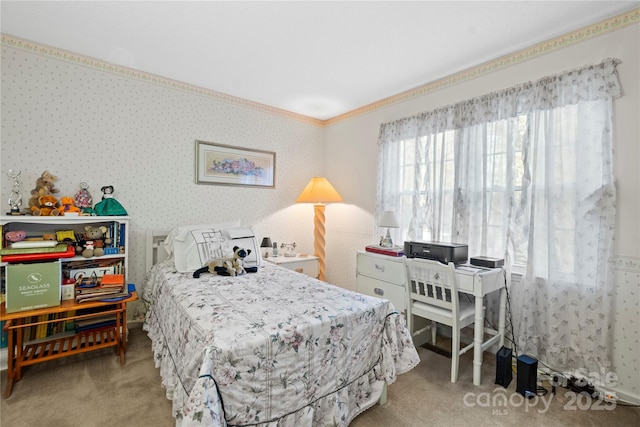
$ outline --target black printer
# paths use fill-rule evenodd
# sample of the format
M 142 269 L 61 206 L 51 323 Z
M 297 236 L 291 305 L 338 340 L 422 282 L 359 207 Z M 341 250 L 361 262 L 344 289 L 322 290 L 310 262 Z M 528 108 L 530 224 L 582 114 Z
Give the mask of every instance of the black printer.
M 404 253 L 407 258 L 419 258 L 436 260 L 447 265 L 450 261 L 457 265 L 468 262 L 468 245 L 464 244 L 441 242 L 404 241 Z

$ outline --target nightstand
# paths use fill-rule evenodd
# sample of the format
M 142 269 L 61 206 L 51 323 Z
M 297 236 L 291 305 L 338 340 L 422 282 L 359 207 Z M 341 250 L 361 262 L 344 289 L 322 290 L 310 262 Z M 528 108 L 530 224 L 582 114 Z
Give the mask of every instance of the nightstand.
M 318 257 L 310 255 L 302 256 L 297 253 L 295 257 L 287 257 L 283 256 L 263 258 L 263 260 L 283 267 L 312 277 L 317 278 L 319 273 L 319 264 Z

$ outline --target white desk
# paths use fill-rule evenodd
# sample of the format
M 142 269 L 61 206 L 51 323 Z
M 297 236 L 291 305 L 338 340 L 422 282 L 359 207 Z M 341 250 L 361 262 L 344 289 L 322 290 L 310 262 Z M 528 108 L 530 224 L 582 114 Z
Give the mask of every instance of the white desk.
M 456 268 L 459 291 L 473 296 L 475 303 L 473 382 L 476 386 L 481 384 L 481 370 L 483 359 L 483 351 L 497 342 L 501 347 L 504 343 L 505 316 L 506 310 L 506 293 L 502 268 L 488 269 L 472 266 L 460 266 Z M 405 284 L 404 257 L 393 257 L 367 252 L 357 252 L 357 291 L 369 295 L 389 299 L 399 311 L 406 311 L 407 298 Z M 484 327 L 485 312 L 484 305 L 484 296 L 500 290 L 500 298 L 498 330 Z M 484 342 L 484 333 L 492 336 Z
M 480 385 L 481 381 L 481 368 L 483 360 L 483 351 L 498 342 L 500 348 L 504 343 L 504 339 L 506 304 L 506 290 L 504 280 L 503 272 L 502 268 L 488 269 L 472 266 L 458 266 L 456 269 L 456 276 L 460 292 L 466 293 L 474 296 L 475 302 L 474 342 L 473 375 L 473 381 L 474 385 Z M 484 296 L 496 291 L 500 291 L 500 296 L 498 330 L 484 327 Z M 493 336 L 484 342 L 484 332 Z

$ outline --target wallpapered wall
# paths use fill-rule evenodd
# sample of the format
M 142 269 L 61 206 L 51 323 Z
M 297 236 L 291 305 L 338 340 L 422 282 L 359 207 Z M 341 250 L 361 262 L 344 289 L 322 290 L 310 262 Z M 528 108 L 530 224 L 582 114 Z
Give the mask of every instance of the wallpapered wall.
M 116 198 L 126 209 L 131 219 L 129 280 L 140 284 L 145 273 L 144 233 L 147 228 L 168 229 L 174 226 L 240 218 L 244 224 L 253 225 L 258 238 L 268 235 L 277 242 L 296 242 L 302 251 L 313 252 L 313 205 L 294 205 L 295 200 L 311 177 L 323 173 L 324 129 L 308 123 L 229 103 L 206 94 L 195 94 L 65 60 L 2 45 L 2 209 L 6 210 L 12 183 L 4 173 L 10 168 L 22 171 L 24 207 L 38 176 L 46 169 L 58 176 L 59 196 L 76 194 L 81 181 L 88 181 L 95 202 L 100 200 L 102 185 L 114 185 Z M 276 152 L 276 189 L 195 184 L 195 139 L 230 145 Z

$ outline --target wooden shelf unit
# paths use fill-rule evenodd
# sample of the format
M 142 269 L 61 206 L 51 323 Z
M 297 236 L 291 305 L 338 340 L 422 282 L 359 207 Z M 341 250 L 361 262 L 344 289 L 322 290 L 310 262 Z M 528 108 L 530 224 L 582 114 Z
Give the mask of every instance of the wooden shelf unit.
M 115 347 L 116 355 L 120 357 L 121 364 L 125 364 L 126 322 L 126 303 L 137 300 L 137 293 L 133 292 L 129 298 L 114 302 L 91 302 L 77 303 L 73 300 L 62 300 L 60 306 L 10 313 L 6 313 L 6 303 L 0 304 L 0 321 L 5 321 L 4 328 L 8 333 L 7 348 L 0 351 L 7 351 L 8 380 L 4 397 L 10 396 L 14 383 L 21 379 L 22 367 L 71 355 L 108 347 Z M 127 279 L 128 268 L 129 230 L 130 220 L 128 216 L 4 216 L 0 217 L 3 244 L 5 233 L 18 230 L 25 230 L 28 237 L 38 237 L 45 233 L 52 234 L 62 230 L 70 230 L 77 234 L 82 234 L 85 230 L 85 226 L 105 226 L 113 233 L 109 236 L 113 241 L 110 252 L 98 257 L 88 257 L 78 256 L 60 259 L 63 270 L 86 269 L 78 265 L 116 265 L 119 270 L 116 273 L 125 275 L 125 286 L 129 283 Z M 34 326 L 59 322 L 59 319 L 35 321 L 33 316 L 58 314 L 67 313 L 66 321 L 74 321 L 113 314 L 117 322 L 113 325 L 76 333 L 70 331 L 24 342 L 25 330 Z M 0 262 L 0 269 L 4 269 L 8 264 L 3 258 Z M 88 309 L 95 309 L 95 313 L 82 313 Z
M 137 300 L 137 293 L 133 292 L 129 298 L 113 302 L 95 302 L 77 303 L 73 300 L 66 300 L 59 306 L 7 314 L 4 302 L 0 307 L 0 320 L 6 322 L 4 328 L 8 333 L 8 368 L 5 398 L 11 395 L 13 384 L 21 379 L 22 367 L 76 354 L 108 347 L 115 347 L 115 354 L 120 357 L 120 364 L 124 366 L 127 336 L 126 315 L 126 303 Z M 69 334 L 65 332 L 40 339 L 24 342 L 24 328 L 45 324 L 104 316 L 112 314 L 115 316 L 115 325 L 105 326 L 76 333 Z M 35 321 L 36 316 L 64 313 L 75 313 L 64 318 Z M 92 309 L 91 313 L 83 312 Z

